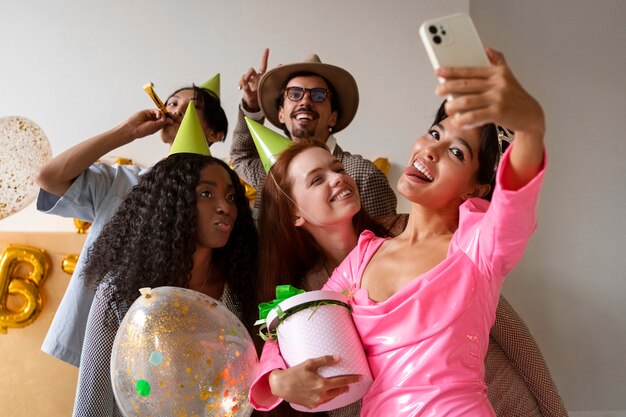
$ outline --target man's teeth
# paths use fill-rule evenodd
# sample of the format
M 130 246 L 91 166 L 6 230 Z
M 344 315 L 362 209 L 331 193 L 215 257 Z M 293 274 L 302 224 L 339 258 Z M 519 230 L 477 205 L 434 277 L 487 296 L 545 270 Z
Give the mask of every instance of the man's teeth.
M 310 115 L 306 114 L 299 114 L 296 116 L 296 120 L 304 120 L 304 119 L 308 120 L 312 120 L 312 117 Z
M 413 166 L 431 181 L 435 180 L 434 179 L 430 173 L 428 172 L 426 168 L 417 161 L 415 161 L 413 165 Z

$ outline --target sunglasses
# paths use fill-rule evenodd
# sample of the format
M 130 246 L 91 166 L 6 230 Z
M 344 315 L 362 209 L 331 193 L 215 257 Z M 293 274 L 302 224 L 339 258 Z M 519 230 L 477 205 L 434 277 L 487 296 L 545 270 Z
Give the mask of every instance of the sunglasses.
M 330 93 L 330 90 L 322 88 L 313 88 L 311 89 L 299 87 L 289 87 L 285 89 L 286 97 L 290 100 L 296 102 L 300 101 L 308 91 L 311 100 L 314 102 L 319 103 L 323 102 Z

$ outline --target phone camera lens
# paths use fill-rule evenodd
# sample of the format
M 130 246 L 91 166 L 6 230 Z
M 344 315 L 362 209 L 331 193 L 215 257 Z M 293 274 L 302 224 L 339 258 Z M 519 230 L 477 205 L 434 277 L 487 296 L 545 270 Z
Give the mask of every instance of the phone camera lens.
M 430 25 L 428 29 L 431 34 L 433 34 L 437 33 L 437 27 L 433 25 Z
M 433 40 L 435 44 L 440 44 L 442 42 L 442 38 L 439 36 L 435 36 L 434 35 Z

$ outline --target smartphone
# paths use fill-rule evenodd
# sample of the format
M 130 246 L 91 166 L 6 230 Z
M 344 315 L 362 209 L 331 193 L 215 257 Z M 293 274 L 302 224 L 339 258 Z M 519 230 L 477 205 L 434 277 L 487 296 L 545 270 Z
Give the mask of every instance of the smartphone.
M 444 66 L 449 67 L 478 67 L 491 66 L 477 31 L 470 17 L 461 13 L 428 20 L 422 23 L 419 30 L 420 36 L 434 69 Z M 444 80 L 440 78 L 440 83 Z

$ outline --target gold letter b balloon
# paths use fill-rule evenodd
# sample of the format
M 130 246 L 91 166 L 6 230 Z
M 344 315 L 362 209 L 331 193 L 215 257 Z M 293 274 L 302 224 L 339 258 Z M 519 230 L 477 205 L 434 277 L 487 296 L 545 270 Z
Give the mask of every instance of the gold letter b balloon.
M 49 261 L 45 251 L 41 249 L 23 245 L 16 245 L 10 244 L 0 258 L 0 333 L 7 333 L 7 327 L 23 327 L 33 322 L 42 308 L 42 300 L 39 290 L 39 286 L 47 274 L 49 267 Z M 16 307 L 9 306 L 9 296 L 20 299 L 21 303 Z M 20 274 L 23 264 L 29 265 L 33 268 L 26 274 Z

